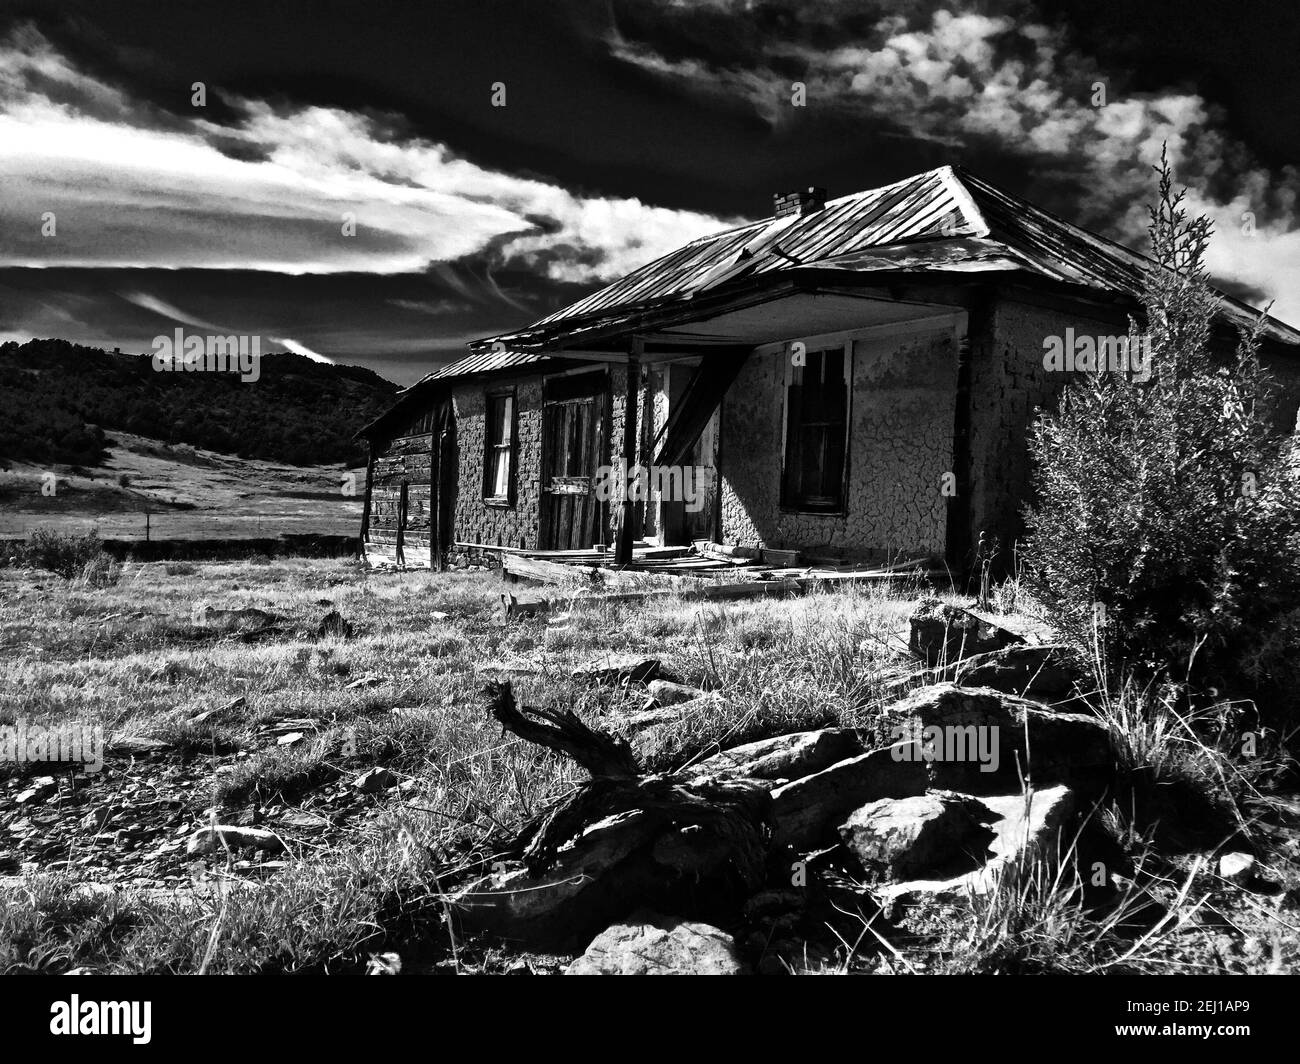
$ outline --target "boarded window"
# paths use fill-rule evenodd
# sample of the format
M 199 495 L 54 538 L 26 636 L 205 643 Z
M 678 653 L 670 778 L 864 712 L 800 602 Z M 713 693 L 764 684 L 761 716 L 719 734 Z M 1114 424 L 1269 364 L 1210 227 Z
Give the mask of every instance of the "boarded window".
M 514 397 L 511 392 L 487 395 L 487 422 L 484 491 L 485 497 L 497 502 L 508 502 L 511 497 L 512 474 L 514 465 Z
M 850 372 L 849 345 L 838 345 L 830 348 L 808 352 L 804 366 L 787 365 L 787 376 L 782 484 L 782 507 L 805 512 L 839 513 L 845 510 L 845 481 Z

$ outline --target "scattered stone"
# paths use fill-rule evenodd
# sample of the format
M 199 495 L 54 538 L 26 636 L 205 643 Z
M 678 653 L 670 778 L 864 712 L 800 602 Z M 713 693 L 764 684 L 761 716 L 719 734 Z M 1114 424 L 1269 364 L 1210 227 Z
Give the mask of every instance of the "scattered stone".
M 627 922 L 613 925 L 599 935 L 566 971 L 567 975 L 672 975 L 681 974 L 704 975 L 730 975 L 745 974 L 746 968 L 739 956 L 734 939 L 720 929 L 708 924 L 684 921 L 642 910 L 628 918 Z
M 202 723 L 209 720 L 222 717 L 237 710 L 244 708 L 247 704 L 246 696 L 239 696 L 224 706 L 210 709 L 193 714 L 190 718 L 192 723 Z
M 680 706 L 667 706 L 646 710 L 628 715 L 622 719 L 622 723 L 630 733 L 634 734 L 663 725 L 674 723 L 682 717 L 682 710 Z
M 201 855 L 221 850 L 228 846 L 232 849 L 251 848 L 267 851 L 278 851 L 284 849 L 284 844 L 274 832 L 266 829 L 251 827 L 239 827 L 231 825 L 218 826 L 198 829 L 190 835 L 186 845 L 186 854 L 191 855 Z
M 674 704 L 687 702 L 702 697 L 705 693 L 697 688 L 664 680 L 656 680 L 649 681 L 647 688 L 650 699 L 659 706 L 669 706 Z
M 402 966 L 400 955 L 394 952 L 386 952 L 379 954 L 370 954 L 367 965 L 366 975 L 400 975 Z
M 623 686 L 634 684 L 646 684 L 660 676 L 662 663 L 657 659 L 621 654 L 608 654 L 574 669 L 571 677 L 576 680 Z
M 280 823 L 286 827 L 297 831 L 314 834 L 327 829 L 330 825 L 330 821 L 325 817 L 305 811 L 298 810 L 286 813 L 280 817 Z
M 932 666 L 951 663 L 970 656 L 992 652 L 1023 641 L 1022 637 L 966 610 L 932 597 L 919 600 L 910 620 L 909 650 Z
M 112 809 L 108 806 L 99 806 L 88 812 L 80 822 L 80 827 L 84 830 L 97 834 L 101 832 L 111 817 Z
M 380 793 L 398 784 L 398 778 L 389 769 L 377 767 L 367 771 L 356 778 L 353 783 L 353 787 L 361 793 L 366 794 Z
M 861 807 L 838 829 L 844 843 L 864 867 L 882 869 L 893 879 L 910 878 L 962 864 L 983 864 L 984 845 L 993 834 L 973 814 L 974 800 L 955 795 L 929 794 L 900 799 L 882 799 Z M 973 862 L 970 854 L 979 855 Z
M 22 805 L 43 803 L 56 794 L 58 790 L 57 780 L 52 776 L 34 777 L 30 787 L 21 792 L 15 799 L 16 804 Z
M 264 610 L 253 608 L 231 609 L 219 609 L 206 604 L 200 607 L 197 616 L 198 624 L 203 627 L 210 627 L 225 631 L 249 631 L 261 629 L 275 624 L 282 619 Z
M 159 739 L 141 736 L 128 736 L 124 737 L 116 737 L 107 744 L 107 750 L 110 754 L 144 756 L 167 750 L 171 746 L 167 742 Z
M 1245 886 L 1253 880 L 1255 874 L 1256 862 L 1255 858 L 1248 854 L 1240 852 L 1234 852 L 1221 856 L 1219 863 L 1219 873 L 1221 877 L 1237 886 Z

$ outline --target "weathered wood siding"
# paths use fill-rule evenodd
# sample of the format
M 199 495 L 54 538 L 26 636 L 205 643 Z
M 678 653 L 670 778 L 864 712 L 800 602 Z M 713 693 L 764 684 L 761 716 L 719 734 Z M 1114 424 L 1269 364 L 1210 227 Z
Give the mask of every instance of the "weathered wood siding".
M 395 563 L 402 559 L 408 567 L 427 567 L 431 566 L 432 472 L 432 451 L 434 436 L 431 432 L 396 438 L 375 455 L 371 470 L 371 494 L 369 524 L 365 547 L 367 557 L 382 558 Z M 405 489 L 405 521 L 402 521 L 403 489 Z

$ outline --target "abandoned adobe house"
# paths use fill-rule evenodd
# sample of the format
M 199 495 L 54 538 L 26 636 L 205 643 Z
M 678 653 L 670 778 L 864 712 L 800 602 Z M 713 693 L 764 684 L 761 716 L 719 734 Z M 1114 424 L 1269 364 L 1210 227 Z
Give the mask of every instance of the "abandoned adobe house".
M 1038 407 L 1050 407 L 1070 373 L 1045 368 L 1044 350 L 1054 338 L 1125 337 L 1148 260 L 1019 200 L 961 169 L 947 167 L 827 202 L 819 189 L 776 197 L 775 216 L 693 242 L 519 332 L 475 342 L 469 357 L 431 373 L 401 394 L 392 409 L 361 431 L 371 445 L 362 543 L 372 562 L 434 567 L 484 548 L 579 550 L 617 543 L 626 559 L 633 539 L 666 546 L 700 540 L 797 552 L 802 561 L 876 561 L 929 556 L 964 569 L 980 539 L 1007 547 L 1019 536 L 1031 476 L 1025 435 Z M 652 487 L 647 497 L 605 503 L 593 487 L 599 466 L 683 467 L 703 493 L 690 507 Z M 1279 432 L 1292 431 L 1300 396 L 1300 332 L 1270 318 L 1262 329 L 1260 356 L 1280 384 L 1273 414 Z M 1215 342 L 1236 344 L 1236 330 L 1259 316 L 1246 304 L 1224 297 Z

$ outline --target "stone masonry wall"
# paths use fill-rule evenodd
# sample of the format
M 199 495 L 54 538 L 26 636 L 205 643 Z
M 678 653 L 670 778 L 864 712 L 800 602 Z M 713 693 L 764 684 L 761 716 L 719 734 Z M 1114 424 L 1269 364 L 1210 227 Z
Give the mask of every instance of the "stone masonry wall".
M 1077 336 L 1125 335 L 1128 319 L 1118 315 L 1108 318 L 1100 307 L 1094 317 L 1000 298 L 987 319 L 989 329 L 971 337 L 970 511 L 972 548 L 977 545 L 982 531 L 990 548 L 995 539 L 1001 546 L 1002 562 L 1008 562 L 1011 544 L 1024 534 L 1021 510 L 1030 495 L 1031 471 L 1026 437 L 1038 408 L 1055 409 L 1061 390 L 1071 375 L 1044 369 L 1044 340 L 1050 336 L 1064 336 L 1070 327 Z
M 457 386 L 453 392 L 459 472 L 454 524 L 456 541 L 536 550 L 539 524 L 542 380 L 539 376 L 511 381 L 481 382 Z M 483 496 L 486 436 L 486 398 L 487 392 L 514 385 L 516 410 L 514 430 L 516 437 L 513 504 L 508 507 L 485 503 Z
M 541 376 L 457 385 L 453 392 L 459 472 L 454 525 L 456 541 L 534 550 L 539 548 L 541 485 L 543 380 Z M 515 491 L 513 505 L 506 507 L 486 503 L 483 498 L 487 393 L 513 385 L 516 405 Z M 608 462 L 621 451 L 626 367 L 612 366 L 608 377 L 612 392 L 611 415 L 604 436 L 602 461 Z
M 722 531 L 726 543 L 796 549 L 854 558 L 887 558 L 899 552 L 942 553 L 945 547 L 946 502 L 941 493 L 942 475 L 951 468 L 958 346 L 950 328 L 933 332 L 872 338 L 854 343 L 849 438 L 847 511 L 843 516 L 783 513 L 780 506 L 785 353 L 752 356 L 724 399 L 720 471 L 722 483 Z

